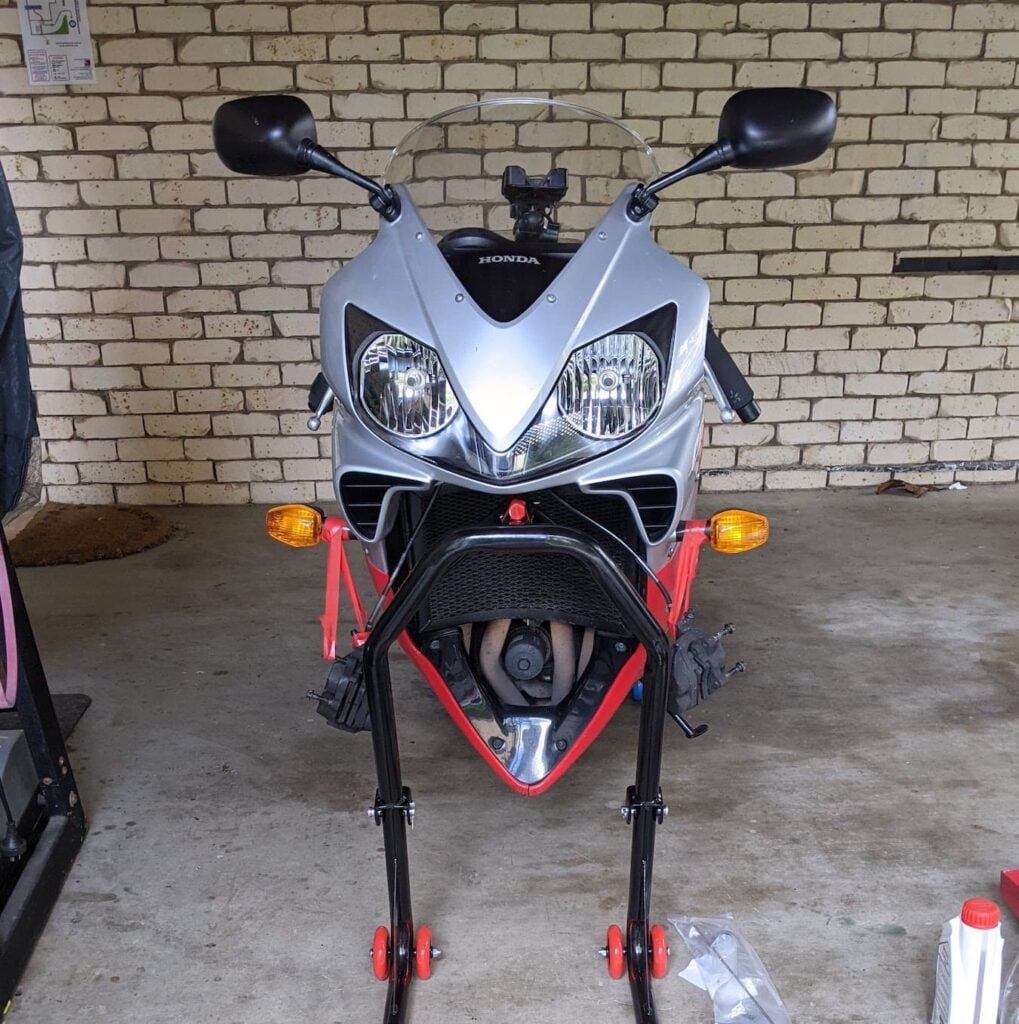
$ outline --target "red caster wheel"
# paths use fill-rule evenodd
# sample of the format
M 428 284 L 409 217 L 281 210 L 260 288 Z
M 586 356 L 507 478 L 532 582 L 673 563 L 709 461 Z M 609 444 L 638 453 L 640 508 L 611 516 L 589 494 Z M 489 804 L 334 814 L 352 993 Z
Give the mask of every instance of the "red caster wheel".
M 606 953 L 608 969 L 611 978 L 618 980 L 623 977 L 625 966 L 625 960 L 622 931 L 618 925 L 612 925 L 608 927 L 607 936 Z
M 652 976 L 658 980 L 667 976 L 669 952 L 667 945 L 666 931 L 662 925 L 656 924 L 650 928 L 650 967 Z
M 371 953 L 372 967 L 375 978 L 380 981 L 385 981 L 389 978 L 390 970 L 390 949 L 388 929 L 384 926 L 379 926 L 375 931 Z
M 418 931 L 415 952 L 415 974 L 421 981 L 428 980 L 431 976 L 433 952 L 431 942 L 432 938 L 430 929 L 426 926 L 421 926 Z

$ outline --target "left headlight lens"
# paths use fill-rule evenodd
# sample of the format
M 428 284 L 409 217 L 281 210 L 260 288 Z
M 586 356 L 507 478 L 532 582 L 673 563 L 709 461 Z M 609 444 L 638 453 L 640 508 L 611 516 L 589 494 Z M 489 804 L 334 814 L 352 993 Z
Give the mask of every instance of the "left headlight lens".
M 658 409 L 662 393 L 661 362 L 654 348 L 641 336 L 635 333 L 615 333 L 604 337 L 576 351 L 570 358 L 558 384 L 557 397 L 559 411 L 576 430 L 591 438 L 621 438 L 643 427 Z
M 360 358 L 360 391 L 363 407 L 380 427 L 405 437 L 416 438 L 429 436 L 446 427 L 459 410 L 458 402 L 435 350 L 403 334 L 385 333 L 374 339 L 365 349 Z

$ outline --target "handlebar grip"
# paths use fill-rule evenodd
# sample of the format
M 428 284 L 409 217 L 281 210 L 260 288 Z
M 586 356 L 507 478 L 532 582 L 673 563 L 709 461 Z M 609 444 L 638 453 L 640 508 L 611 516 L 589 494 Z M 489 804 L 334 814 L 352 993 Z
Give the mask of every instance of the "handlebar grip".
M 753 390 L 724 346 L 710 322 L 707 329 L 705 356 L 712 370 L 724 395 L 741 421 L 747 423 L 755 421 L 760 415 L 761 410 L 754 398 Z
M 319 372 L 316 376 L 309 389 L 308 402 L 308 407 L 310 411 L 314 413 L 319 411 L 319 409 L 330 390 L 330 387 L 323 372 Z M 332 400 L 330 400 L 328 407 L 322 410 L 323 414 L 331 409 L 333 404 Z

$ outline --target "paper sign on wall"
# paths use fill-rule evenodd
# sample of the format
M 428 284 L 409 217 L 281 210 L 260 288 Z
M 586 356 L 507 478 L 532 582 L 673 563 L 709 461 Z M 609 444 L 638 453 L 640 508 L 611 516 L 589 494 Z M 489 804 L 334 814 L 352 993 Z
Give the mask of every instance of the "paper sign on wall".
M 95 72 L 92 43 L 87 19 L 86 0 L 17 0 L 26 64 L 31 85 L 95 83 Z

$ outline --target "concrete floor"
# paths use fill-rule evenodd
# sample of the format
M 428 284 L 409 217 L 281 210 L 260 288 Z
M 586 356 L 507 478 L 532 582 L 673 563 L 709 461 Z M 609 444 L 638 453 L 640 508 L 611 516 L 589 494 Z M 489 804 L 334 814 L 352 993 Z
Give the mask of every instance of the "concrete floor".
M 738 559 L 705 553 L 694 599 L 703 623 L 740 625 L 730 651 L 751 669 L 692 717 L 712 723 L 710 735 L 691 744 L 670 730 L 663 779 L 672 814 L 660 832 L 656 915 L 733 913 L 768 965 L 797 1024 L 904 1024 L 928 1020 L 934 948 L 941 923 L 969 896 L 994 896 L 1000 868 L 1019 866 L 1019 489 L 987 487 L 911 498 L 847 492 L 745 495 L 738 500 L 773 516 L 773 542 Z M 373 927 L 386 917 L 380 835 L 363 812 L 375 788 L 369 738 L 330 731 L 301 696 L 325 675 L 317 656 L 322 551 L 290 551 L 263 538 L 258 508 L 174 510 L 182 532 L 158 550 L 115 562 L 23 571 L 23 580 L 52 687 L 90 692 L 95 702 L 72 739 L 72 755 L 93 828 L 14 1003 L 17 1024 L 84 1020 L 115 1024 L 360 1024 L 381 1019 L 384 989 L 371 979 L 367 951 Z M 629 703 L 557 789 L 534 801 L 516 797 L 479 761 L 400 654 L 395 673 L 405 772 L 420 809 L 411 847 L 417 919 L 430 924 L 446 956 L 417 994 L 414 1023 L 631 1021 L 626 984 L 609 981 L 597 949 L 607 924 L 624 917 L 629 831 L 615 812 L 631 777 L 637 711 Z M 707 998 L 674 976 L 657 985 L 663 1022 L 712 1020 Z M 1010 960 L 1019 954 L 1015 924 L 1009 920 Z M 704 512 L 724 506 L 714 494 L 701 502 Z

